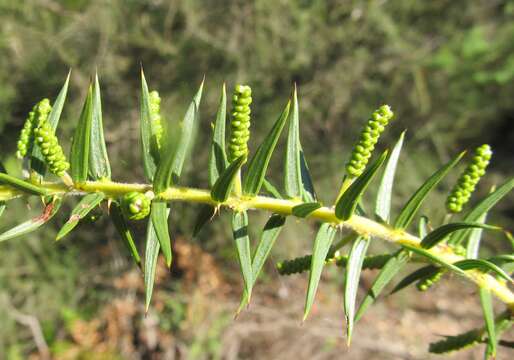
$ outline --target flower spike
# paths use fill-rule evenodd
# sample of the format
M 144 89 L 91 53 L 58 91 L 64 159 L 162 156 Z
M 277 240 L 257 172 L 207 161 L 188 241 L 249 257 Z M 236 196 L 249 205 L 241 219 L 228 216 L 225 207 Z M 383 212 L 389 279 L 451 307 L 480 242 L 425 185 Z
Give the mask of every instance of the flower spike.
M 237 85 L 235 89 L 232 101 L 233 107 L 231 126 L 231 133 L 228 156 L 230 162 L 231 162 L 243 155 L 248 156 L 248 148 L 247 144 L 250 136 L 250 114 L 251 112 L 250 105 L 252 101 L 251 92 L 251 87 L 244 85 Z

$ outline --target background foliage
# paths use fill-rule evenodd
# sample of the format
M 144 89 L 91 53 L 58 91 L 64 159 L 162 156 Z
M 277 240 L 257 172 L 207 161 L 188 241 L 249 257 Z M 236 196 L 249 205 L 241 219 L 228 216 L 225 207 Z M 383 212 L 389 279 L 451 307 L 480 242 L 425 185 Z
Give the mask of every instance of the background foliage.
M 14 173 L 19 167 L 12 157 L 16 139 L 28 111 L 41 97 L 55 98 L 69 68 L 73 68 L 69 98 L 60 127 L 65 139 L 70 137 L 80 112 L 81 100 L 95 68 L 99 70 L 102 86 L 106 137 L 115 179 L 137 181 L 143 179 L 138 143 L 138 113 L 139 67 L 142 62 L 148 81 L 161 92 L 163 113 L 171 121 L 179 119 L 205 73 L 206 82 L 196 145 L 207 142 L 222 82 L 226 81 L 230 92 L 236 82 L 245 82 L 253 87 L 253 145 L 260 141 L 285 102 L 293 82 L 299 85 L 303 143 L 318 189 L 337 189 L 347 154 L 363 121 L 379 104 L 389 103 L 398 115 L 381 143 L 390 145 L 403 129 L 408 128 L 406 148 L 409 157 L 400 162 L 398 173 L 402 175 L 394 200 L 401 202 L 441 163 L 449 160 L 458 150 L 489 142 L 495 151 L 489 178 L 478 189 L 482 195 L 501 178 L 512 173 L 514 150 L 514 109 L 512 101 L 514 83 L 514 1 L 487 1 L 441 0 L 428 2 L 371 0 L 337 1 L 306 0 L 206 1 L 0 0 L 0 102 L 1 158 Z M 33 331 L 14 317 L 10 308 L 35 316 L 41 325 L 46 343 L 65 354 L 64 347 L 79 344 L 71 329 L 80 321 L 102 320 L 102 310 L 116 294 L 136 294 L 135 288 L 113 287 L 117 273 L 131 267 L 110 226 L 85 226 L 83 231 L 57 245 L 51 242 L 56 230 L 49 228 L 18 242 L 1 244 L 2 253 L 7 255 L 0 266 L 0 324 L 0 353 L 23 356 L 36 350 Z M 185 269 L 175 269 L 173 284 L 164 273 L 162 303 L 156 310 L 158 329 L 172 331 L 182 352 L 202 358 L 207 353 L 221 356 L 220 335 L 230 323 L 231 309 L 222 309 L 207 334 L 195 333 L 190 311 L 196 303 L 182 294 L 189 285 Z M 213 251 L 215 259 L 232 263 L 221 267 L 230 284 L 234 253 L 228 252 L 230 239 L 218 223 L 202 233 L 198 241 L 201 249 Z M 313 230 L 302 224 L 283 233 L 276 255 L 301 254 L 309 245 Z M 181 182 L 199 186 L 208 183 L 206 170 L 207 152 L 197 145 L 194 168 L 187 168 Z M 196 208 L 179 208 L 172 218 L 173 227 L 189 241 Z M 495 209 L 497 223 L 511 229 L 514 203 L 508 199 Z M 26 207 L 19 203 L 19 218 L 2 218 L 2 229 L 27 217 Z M 321 200 L 330 201 L 336 194 L 321 191 Z M 117 355 L 120 345 L 107 344 L 105 348 Z M 433 217 L 443 217 L 433 209 L 424 209 Z M 489 241 L 492 247 L 502 246 L 500 242 Z

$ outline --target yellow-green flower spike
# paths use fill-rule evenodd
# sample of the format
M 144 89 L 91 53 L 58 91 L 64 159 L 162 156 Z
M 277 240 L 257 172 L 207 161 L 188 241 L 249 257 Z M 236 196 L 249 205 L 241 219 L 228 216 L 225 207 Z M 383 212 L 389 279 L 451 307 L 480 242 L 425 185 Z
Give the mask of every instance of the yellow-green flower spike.
M 492 156 L 492 151 L 489 145 L 485 144 L 476 149 L 471 162 L 460 176 L 456 184 L 450 193 L 446 201 L 447 210 L 452 213 L 457 213 L 461 212 L 463 207 L 469 200 L 476 186 L 480 179 L 484 174 Z
M 162 118 L 160 113 L 160 109 L 161 99 L 158 92 L 154 90 L 149 93 L 150 111 L 151 125 L 152 132 L 155 137 L 155 142 L 154 146 L 158 149 L 160 149 L 163 135 L 164 131 L 162 123 Z
M 48 116 L 51 110 L 51 106 L 48 99 L 44 99 L 39 105 L 38 110 L 37 125 L 34 131 L 35 142 L 39 146 L 50 171 L 54 174 L 60 177 L 64 176 L 70 165 L 67 160 L 52 127 L 48 121 Z
M 149 215 L 150 211 L 151 201 L 148 197 L 141 193 L 137 192 L 130 192 L 125 194 L 121 202 L 121 208 L 123 213 L 128 219 L 133 220 L 141 220 L 145 218 Z
M 232 112 L 231 129 L 231 135 L 229 145 L 228 157 L 230 162 L 231 162 L 243 155 L 248 156 L 248 148 L 247 144 L 250 136 L 250 114 L 251 112 L 250 105 L 252 101 L 251 92 L 251 87 L 244 85 L 237 85 L 235 89 L 232 101 L 233 108 Z
M 48 99 L 43 99 L 33 107 L 32 111 L 30 111 L 20 135 L 19 139 L 17 143 L 17 157 L 21 159 L 27 155 L 33 145 L 34 134 L 34 130 L 38 123 L 38 118 L 43 117 L 47 117 L 51 109 Z
M 370 158 L 376 144 L 381 134 L 389 122 L 393 117 L 393 113 L 388 105 L 383 105 L 374 112 L 361 133 L 359 140 L 353 149 L 350 159 L 346 165 L 346 172 L 351 177 L 357 177 L 362 174 Z

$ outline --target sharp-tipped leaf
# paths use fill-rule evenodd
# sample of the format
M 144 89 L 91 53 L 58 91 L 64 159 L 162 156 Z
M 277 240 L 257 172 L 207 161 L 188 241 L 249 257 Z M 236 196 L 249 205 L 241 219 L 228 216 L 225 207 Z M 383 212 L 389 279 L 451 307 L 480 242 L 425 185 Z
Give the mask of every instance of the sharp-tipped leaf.
M 375 207 L 375 214 L 383 221 L 387 223 L 390 217 L 391 199 L 393 184 L 400 153 L 402 148 L 405 132 L 403 132 L 400 137 L 389 156 L 381 179 L 377 196 Z
M 74 229 L 79 223 L 87 214 L 101 203 L 105 198 L 105 194 L 100 192 L 98 193 L 91 193 L 84 196 L 75 207 L 72 211 L 70 217 L 67 221 L 62 227 L 56 236 L 56 240 L 60 240 Z
M 487 272 L 489 271 L 494 273 L 498 276 L 510 282 L 510 283 L 514 283 L 513 279 L 502 269 L 500 267 L 493 263 L 483 259 L 465 259 L 452 264 L 456 267 L 463 270 L 479 269 L 481 271 Z
M 199 108 L 203 90 L 204 81 L 202 81 L 198 90 L 188 108 L 185 114 L 180 127 L 181 133 L 174 153 L 171 171 L 172 175 L 172 182 L 177 183 L 182 171 L 185 160 L 193 141 L 194 130 L 199 113 Z
M 496 346 L 497 342 L 496 338 L 495 325 L 494 312 L 492 302 L 492 297 L 490 292 L 488 289 L 480 288 L 479 291 L 482 309 L 486 326 L 486 330 L 488 335 L 487 341 L 487 346 L 486 353 L 488 354 L 488 358 L 492 357 L 494 358 L 496 354 Z
M 423 267 L 416 270 L 405 277 L 399 282 L 391 292 L 393 294 L 407 287 L 417 281 L 433 275 L 439 271 L 438 267 L 432 265 L 428 265 Z
M 93 180 L 102 179 L 111 179 L 111 170 L 104 137 L 102 113 L 101 96 L 98 74 L 95 74 L 95 81 L 93 89 L 91 134 L 90 141 L 89 168 L 89 175 Z
M 323 223 L 320 228 L 316 236 L 313 246 L 310 269 L 308 286 L 305 303 L 303 320 L 306 319 L 314 302 L 317 289 L 321 276 L 322 270 L 325 263 L 325 260 L 329 251 L 337 230 L 334 227 L 327 223 Z
M 428 250 L 420 248 L 406 244 L 402 244 L 402 247 L 422 257 L 426 257 L 433 262 L 438 264 L 451 270 L 461 275 L 465 276 L 465 272 L 459 267 L 455 266 L 455 264 L 448 263 L 443 259 L 433 254 Z
M 288 102 L 285 108 L 271 130 L 257 150 L 255 154 L 249 163 L 247 173 L 243 183 L 243 192 L 247 195 L 256 195 L 260 190 L 263 183 L 268 165 L 283 128 L 288 118 L 290 103 Z
M 149 181 L 153 181 L 154 176 L 159 162 L 159 154 L 152 150 L 152 140 L 155 135 L 152 130 L 151 121 L 150 104 L 150 100 L 148 86 L 143 71 L 141 71 L 141 87 L 140 110 L 140 137 L 144 172 L 146 177 Z
M 0 235 L 0 242 L 4 241 L 24 235 L 32 232 L 36 230 L 46 223 L 56 214 L 59 209 L 61 205 L 61 199 L 55 197 L 50 203 L 46 205 L 41 215 L 37 217 L 22 223 L 7 231 L 1 234 Z
M 68 74 L 64 84 L 59 93 L 52 107 L 52 109 L 49 115 L 48 121 L 55 132 L 58 125 L 65 101 L 66 99 L 71 71 L 71 69 Z M 32 147 L 32 153 L 30 157 L 30 168 L 35 171 L 41 176 L 44 176 L 46 171 L 46 164 L 40 148 L 37 146 Z
M 500 230 L 501 228 L 493 226 L 478 223 L 458 222 L 443 225 L 436 229 L 431 232 L 423 238 L 421 242 L 421 246 L 426 249 L 429 249 L 436 245 L 442 241 L 450 234 L 456 231 L 463 229 L 474 228 L 478 228 L 492 230 Z
M 336 217 L 342 220 L 348 220 L 354 213 L 361 198 L 367 187 L 380 167 L 383 163 L 387 156 L 387 150 L 367 168 L 350 186 L 338 200 L 335 209 L 335 213 Z
M 348 258 L 345 275 L 344 304 L 344 308 L 346 316 L 347 328 L 347 341 L 350 345 L 354 325 L 355 307 L 357 292 L 359 286 L 360 276 L 366 252 L 370 242 L 368 238 L 359 237 L 354 242 Z
M 200 210 L 196 219 L 193 231 L 193 237 L 196 237 L 203 227 L 206 224 L 211 221 L 215 214 L 216 214 L 216 210 L 214 206 L 208 205 L 204 205 Z
M 463 221 L 468 222 L 476 222 L 495 205 L 499 201 L 506 195 L 514 188 L 514 177 L 504 183 L 493 192 L 491 193 L 481 201 L 471 210 L 464 216 Z M 466 239 L 469 234 L 469 230 L 463 230 L 458 232 L 454 233 L 449 241 L 450 244 L 457 245 L 461 243 Z
M 220 175 L 225 169 L 227 166 L 227 158 L 225 144 L 226 111 L 226 89 L 225 84 L 223 84 L 222 91 L 213 130 L 213 136 L 209 158 L 209 183 L 211 187 L 213 186 Z
M 71 176 L 74 182 L 84 182 L 87 180 L 89 165 L 90 146 L 92 121 L 92 99 L 93 97 L 91 84 L 90 84 L 86 99 L 76 128 L 74 134 L 71 149 L 70 159 L 71 171 Z
M 437 171 L 431 176 L 426 181 L 414 194 L 407 202 L 402 209 L 395 222 L 394 227 L 400 229 L 406 228 L 411 222 L 429 193 L 446 175 L 460 160 L 465 153 L 461 153 Z
M 49 193 L 46 189 L 28 182 L 19 179 L 11 176 L 5 173 L 0 173 L 0 184 L 7 184 L 11 186 L 28 194 L 43 196 L 47 195 Z
M 292 209 L 292 213 L 293 215 L 301 218 L 305 218 L 306 217 L 316 210 L 320 208 L 321 208 L 322 204 L 318 202 L 314 202 L 310 203 L 306 203 L 295 206 Z
M 371 287 L 362 302 L 355 316 L 355 321 L 358 321 L 363 315 L 369 306 L 375 302 L 381 292 L 402 269 L 409 260 L 409 256 L 408 252 L 404 250 L 400 250 L 393 255 L 385 264 L 375 279 Z
M 153 226 L 157 235 L 167 266 L 170 267 L 171 265 L 172 259 L 171 240 L 168 227 L 168 218 L 169 212 L 167 207 L 167 203 L 162 201 L 153 201 L 151 207 L 151 218 Z
M 238 158 L 231 163 L 221 174 L 212 188 L 211 192 L 211 196 L 213 200 L 220 202 L 226 201 L 229 196 L 233 186 L 235 178 L 247 158 L 243 155 Z
M 139 267 L 141 266 L 141 261 L 140 256 L 127 223 L 122 213 L 121 209 L 117 203 L 112 203 L 110 210 L 110 215 L 113 222 L 117 231 L 121 237 L 125 246 L 130 253 L 132 258 Z
M 299 130 L 299 109 L 296 84 L 293 91 L 293 99 L 291 115 L 289 123 L 287 143 L 285 163 L 284 180 L 284 186 L 286 195 L 290 198 L 301 198 L 303 190 L 301 166 L 301 148 Z
M 151 219 L 149 219 L 147 227 L 145 252 L 144 273 L 145 299 L 145 307 L 146 311 L 148 311 L 153 291 L 155 280 L 155 276 L 158 257 L 160 246 L 155 229 L 153 223 Z
M 514 262 L 514 255 L 503 254 L 505 255 L 500 255 L 494 256 L 488 259 L 488 261 L 494 263 L 498 265 L 502 265 L 506 263 L 510 263 Z
M 308 202 L 314 202 L 317 198 L 310 172 L 303 150 L 300 150 L 300 164 L 302 180 L 302 187 L 303 185 L 302 194 L 302 200 Z
M 480 245 L 483 229 L 477 228 L 471 231 L 468 241 L 466 245 L 466 258 L 479 258 L 479 251 Z M 487 217 L 487 213 L 485 213 L 476 221 L 481 224 L 485 223 Z
M 253 284 L 253 275 L 251 254 L 250 245 L 250 241 L 248 233 L 248 216 L 245 210 L 241 212 L 234 212 L 232 218 L 232 229 L 241 271 L 245 286 L 245 288 L 249 300 L 251 297 L 251 291 Z
M 273 214 L 266 223 L 263 230 L 256 250 L 252 262 L 252 271 L 253 283 L 254 285 L 269 255 L 271 250 L 283 227 L 287 218 L 277 214 Z M 248 294 L 245 288 L 238 312 L 238 314 L 248 302 Z

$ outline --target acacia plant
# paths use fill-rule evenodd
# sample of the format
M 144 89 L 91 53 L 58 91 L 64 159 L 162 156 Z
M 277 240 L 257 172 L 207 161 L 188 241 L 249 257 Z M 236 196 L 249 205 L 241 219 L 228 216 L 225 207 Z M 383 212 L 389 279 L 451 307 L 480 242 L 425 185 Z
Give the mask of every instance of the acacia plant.
M 17 156 L 23 160 L 24 178 L 9 176 L 2 167 L 0 175 L 0 216 L 11 200 L 36 196 L 42 200 L 42 214 L 0 234 L 0 242 L 34 231 L 52 219 L 66 199 L 78 196 L 80 200 L 56 236 L 57 241 L 67 235 L 96 208 L 106 209 L 135 263 L 143 269 L 147 309 L 150 304 L 158 255 L 162 253 L 169 268 L 172 264 L 172 240 L 168 226 L 168 218 L 175 202 L 202 203 L 194 234 L 223 209 L 231 212 L 234 241 L 244 284 L 242 299 L 238 312 L 250 302 L 253 287 L 275 242 L 290 216 L 322 223 L 312 245 L 312 254 L 278 263 L 277 270 L 282 275 L 309 272 L 304 314 L 305 321 L 314 302 L 323 267 L 330 264 L 345 268 L 344 303 L 349 344 L 354 326 L 392 280 L 409 263 L 419 264 L 420 268 L 398 282 L 393 292 L 415 283 L 420 290 L 425 291 L 446 274 L 453 273 L 478 286 L 485 322 L 483 327 L 430 344 L 430 352 L 442 353 L 481 343 L 486 343 L 486 357 L 494 357 L 498 344 L 512 347 L 512 343 L 500 340 L 500 335 L 512 326 L 514 319 L 514 294 L 508 268 L 514 261 L 514 254 L 499 254 L 489 258 L 479 258 L 482 230 L 507 232 L 498 227 L 485 224 L 487 212 L 514 187 L 514 179 L 505 180 L 471 208 L 467 203 L 484 173 L 493 153 L 488 145 L 482 145 L 472 153 L 467 166 L 446 200 L 446 216 L 442 224 L 433 224 L 424 216 L 419 216 L 419 210 L 428 195 L 465 156 L 462 152 L 433 173 L 405 203 L 396 216 L 390 212 L 395 174 L 404 139 L 404 132 L 390 152 L 374 155 L 374 149 L 382 132 L 394 118 L 393 110 L 385 104 L 371 114 L 347 160 L 341 186 L 333 204 L 323 205 L 317 200 L 299 135 L 299 107 L 296 88 L 269 133 L 255 151 L 249 151 L 252 98 L 251 87 L 236 85 L 228 115 L 226 90 L 223 84 L 218 110 L 214 120 L 208 168 L 209 187 L 205 189 L 187 187 L 180 183 L 180 176 L 191 146 L 193 130 L 198 117 L 203 88 L 203 81 L 183 117 L 177 141 L 170 140 L 169 128 L 160 113 L 160 97 L 156 91 L 150 91 L 141 72 L 140 121 L 140 137 L 145 183 L 122 183 L 113 181 L 103 133 L 100 88 L 97 75 L 89 88 L 73 138 L 68 162 L 55 132 L 57 128 L 67 93 L 69 76 L 52 106 L 48 99 L 41 100 L 28 115 L 18 143 Z M 267 168 L 280 136 L 287 124 L 288 129 L 282 191 L 266 178 Z M 268 211 L 271 215 L 253 252 L 248 231 L 248 210 Z M 145 220 L 147 224 L 144 257 L 143 261 L 130 231 L 130 222 Z M 357 305 L 357 292 L 362 269 L 381 269 L 361 302 Z M 379 173 L 381 177 L 374 209 L 364 209 L 360 200 L 371 182 Z M 370 242 L 376 239 L 394 243 L 398 249 L 391 253 L 371 255 L 367 253 Z M 492 303 L 493 296 L 505 307 L 500 313 L 494 315 Z M 226 125 L 229 120 L 229 139 L 226 147 Z

